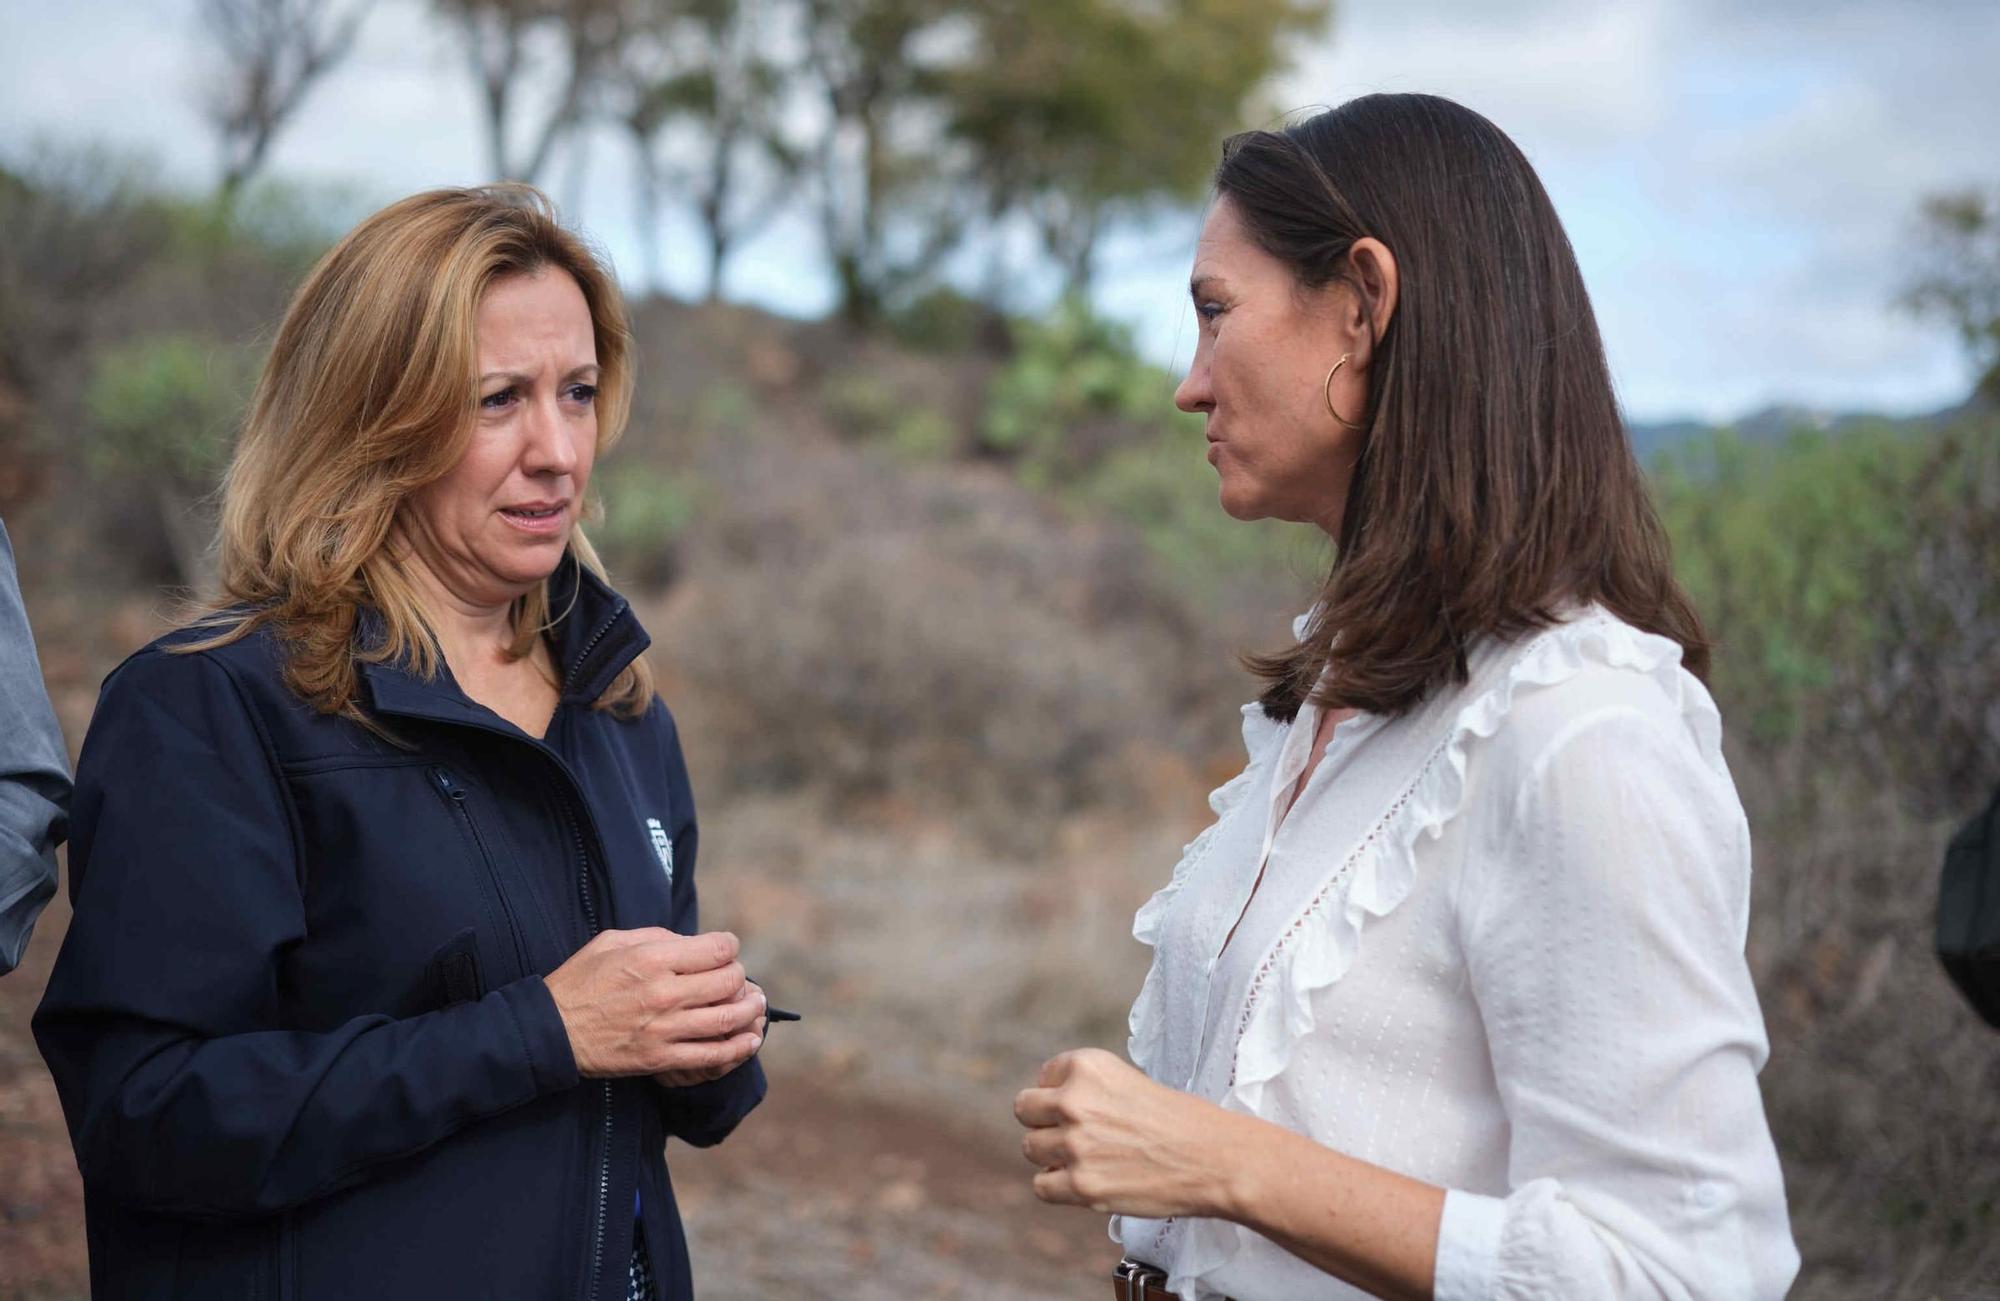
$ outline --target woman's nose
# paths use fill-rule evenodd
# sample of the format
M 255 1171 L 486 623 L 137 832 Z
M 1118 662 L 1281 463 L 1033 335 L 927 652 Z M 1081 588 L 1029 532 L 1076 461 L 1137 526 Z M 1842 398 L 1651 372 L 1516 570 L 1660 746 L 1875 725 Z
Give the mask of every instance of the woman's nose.
M 576 448 L 570 423 L 560 409 L 558 398 L 552 395 L 532 402 L 528 412 L 528 438 L 524 458 L 527 470 L 538 473 L 569 474 L 577 464 Z
M 1213 401 L 1207 365 L 1197 360 L 1177 387 L 1174 396 L 1175 405 L 1182 411 L 1191 413 L 1206 412 L 1212 409 Z

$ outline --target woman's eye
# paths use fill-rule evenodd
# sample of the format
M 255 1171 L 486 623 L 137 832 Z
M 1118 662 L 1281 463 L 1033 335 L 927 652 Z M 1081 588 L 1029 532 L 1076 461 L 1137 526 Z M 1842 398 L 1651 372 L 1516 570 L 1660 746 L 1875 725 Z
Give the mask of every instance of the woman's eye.
M 593 402 L 598 392 L 597 386 L 586 384 L 575 384 L 568 389 L 567 394 L 571 401 L 580 404 L 586 404 Z
M 516 389 L 512 386 L 481 398 L 480 405 L 483 409 L 499 410 L 510 404 L 516 396 Z
M 1211 301 L 1197 304 L 1196 311 L 1203 321 L 1211 323 L 1218 319 L 1224 310 L 1221 304 Z

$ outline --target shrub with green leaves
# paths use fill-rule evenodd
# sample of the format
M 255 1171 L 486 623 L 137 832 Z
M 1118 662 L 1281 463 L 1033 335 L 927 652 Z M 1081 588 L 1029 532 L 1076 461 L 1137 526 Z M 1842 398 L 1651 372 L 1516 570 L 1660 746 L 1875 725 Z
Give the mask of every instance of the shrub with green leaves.
M 1731 721 L 1766 746 L 1806 739 L 1836 725 L 1852 686 L 1852 668 L 1876 655 L 1882 637 L 1885 588 L 1906 568 L 1914 538 L 1913 496 L 1935 440 L 1886 423 L 1827 433 L 1803 429 L 1781 443 L 1749 443 L 1726 431 L 1664 457 L 1655 474 L 1655 495 L 1674 542 L 1677 574 L 1701 610 L 1716 644 L 1714 686 L 1731 708 Z
M 979 436 L 985 450 L 1014 458 L 1029 483 L 1044 486 L 1088 467 L 1112 442 L 1144 438 L 1160 426 L 1185 420 L 1170 406 L 1171 382 L 1162 371 L 1137 357 L 1128 329 L 1093 313 L 1086 303 L 1072 298 L 1045 320 L 1016 325 L 1017 354 L 990 388 Z
M 698 515 L 698 496 L 691 476 L 637 463 L 608 466 L 594 477 L 604 516 L 589 527 L 589 534 L 616 578 L 659 586 L 672 581 L 679 569 L 681 540 Z
M 163 477 L 182 488 L 203 492 L 214 486 L 228 460 L 235 432 L 255 381 L 259 359 L 252 349 L 185 333 L 173 332 L 142 336 L 102 350 L 96 358 L 85 396 L 88 423 L 87 462 L 98 474 Z
M 1172 406 L 1173 376 L 1138 357 L 1127 328 L 1094 315 L 1085 304 L 1072 299 L 1045 321 L 1017 325 L 1018 353 L 989 390 L 980 436 L 985 450 L 1011 458 L 1023 480 L 1085 510 L 1101 512 L 1134 528 L 1174 581 L 1187 586 L 1198 600 L 1212 597 L 1226 584 L 1280 580 L 1295 568 L 1303 531 L 1271 521 L 1248 525 L 1226 517 L 1218 504 L 1216 474 L 1203 458 L 1202 420 Z

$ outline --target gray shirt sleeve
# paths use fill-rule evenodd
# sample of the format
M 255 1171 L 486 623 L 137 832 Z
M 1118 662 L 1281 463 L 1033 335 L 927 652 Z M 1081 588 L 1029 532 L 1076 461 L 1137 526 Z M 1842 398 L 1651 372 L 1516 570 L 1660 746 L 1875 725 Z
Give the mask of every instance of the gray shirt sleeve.
M 18 587 L 13 554 L 4 526 L 0 523 L 0 975 L 12 970 L 25 950 L 32 927 L 57 886 L 55 847 L 65 839 L 71 787 L 64 741 L 47 698 L 33 641 Z

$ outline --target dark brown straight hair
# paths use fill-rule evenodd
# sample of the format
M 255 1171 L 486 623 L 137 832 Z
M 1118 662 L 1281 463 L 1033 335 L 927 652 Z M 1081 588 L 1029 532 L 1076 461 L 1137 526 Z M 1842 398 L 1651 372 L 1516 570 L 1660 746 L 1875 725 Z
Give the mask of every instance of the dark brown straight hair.
M 1302 290 L 1343 282 L 1367 298 L 1348 255 L 1355 240 L 1372 235 L 1394 253 L 1400 291 L 1392 319 L 1375 343 L 1363 448 L 1348 491 L 1334 562 L 1304 633 L 1291 649 L 1246 660 L 1266 684 L 1261 703 L 1269 716 L 1289 722 L 1308 698 L 1378 713 L 1402 714 L 1443 686 L 1466 681 L 1468 650 L 1483 637 L 1511 638 L 1555 624 L 1569 604 L 1596 602 L 1635 626 L 1679 643 L 1687 669 L 1705 677 L 1710 649 L 1699 616 L 1673 577 L 1669 544 L 1623 429 L 1603 348 L 1574 254 L 1547 194 L 1520 149 L 1486 118 L 1442 97 L 1398 94 L 1365 96 L 1277 131 L 1249 131 L 1226 140 L 1215 182 L 1259 246 L 1291 268 Z

